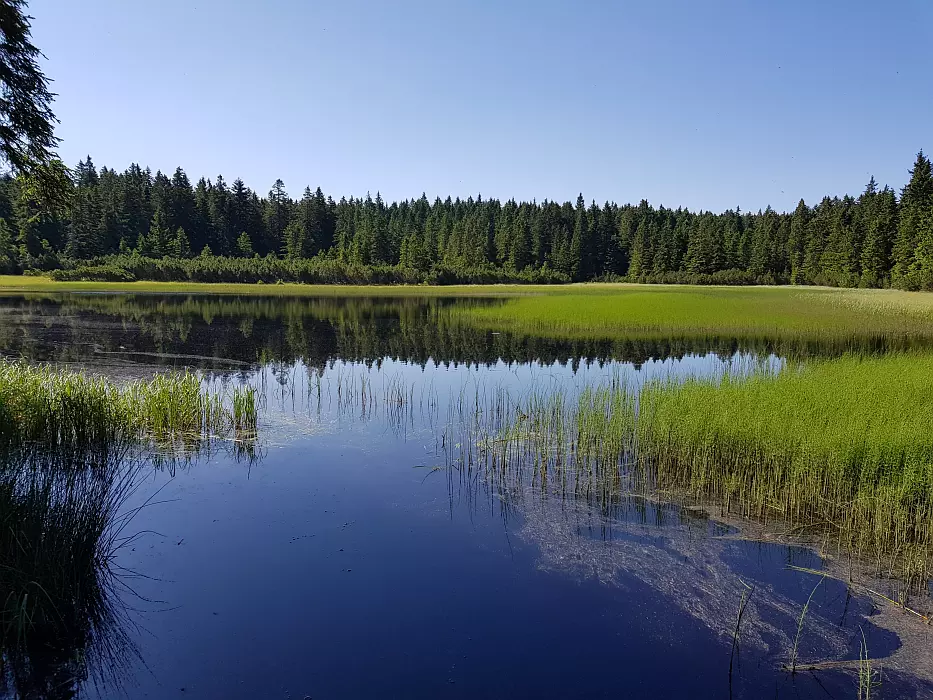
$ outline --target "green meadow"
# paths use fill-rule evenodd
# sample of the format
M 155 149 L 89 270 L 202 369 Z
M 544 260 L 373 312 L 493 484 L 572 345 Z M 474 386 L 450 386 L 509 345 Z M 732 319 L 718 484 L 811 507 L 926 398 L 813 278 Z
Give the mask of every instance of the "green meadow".
M 643 286 L 634 285 L 594 285 L 573 289 L 564 289 L 511 299 L 500 305 L 464 310 L 463 317 L 469 323 L 491 330 L 506 328 L 519 332 L 571 338 L 632 336 L 647 337 L 676 337 L 729 336 L 738 338 L 759 337 L 823 340 L 853 336 L 933 337 L 933 295 L 887 290 L 828 289 L 820 288 Z

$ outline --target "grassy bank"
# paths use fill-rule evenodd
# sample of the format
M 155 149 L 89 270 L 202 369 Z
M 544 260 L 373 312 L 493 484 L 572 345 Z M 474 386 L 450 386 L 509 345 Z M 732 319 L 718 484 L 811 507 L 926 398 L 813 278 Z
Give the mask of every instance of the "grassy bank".
M 579 398 L 557 392 L 531 393 L 514 402 L 499 396 L 477 408 L 471 444 L 480 446 L 477 459 L 494 478 L 531 480 L 578 494 L 600 495 L 609 500 L 633 483 L 660 493 L 689 495 L 701 503 L 719 502 L 729 511 L 764 522 L 777 522 L 799 534 L 814 533 L 845 549 L 873 558 L 881 569 L 919 584 L 928 575 L 933 549 L 933 355 L 904 354 L 881 358 L 850 356 L 787 366 L 779 372 L 760 369 L 748 376 L 726 375 L 715 378 L 652 382 L 637 389 L 617 384 L 585 390 Z

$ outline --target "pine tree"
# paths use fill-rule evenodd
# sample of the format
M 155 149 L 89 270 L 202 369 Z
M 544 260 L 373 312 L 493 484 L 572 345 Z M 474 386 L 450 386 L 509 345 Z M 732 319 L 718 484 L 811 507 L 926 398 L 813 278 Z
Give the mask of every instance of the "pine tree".
M 825 197 L 815 209 L 807 227 L 807 240 L 805 248 L 803 272 L 804 281 L 810 284 L 819 284 L 825 282 L 825 277 L 822 266 L 823 254 L 832 229 L 833 202 L 829 197 Z
M 924 228 L 928 219 L 926 212 L 933 204 L 933 177 L 930 161 L 921 150 L 918 154 L 913 168 L 910 172 L 911 178 L 902 193 L 899 211 L 898 231 L 893 253 L 894 267 L 892 274 L 892 284 L 910 289 L 918 289 L 918 281 L 912 278 L 912 271 L 916 270 L 915 264 L 917 248 L 924 234 Z
M 790 278 L 792 284 L 801 284 L 804 280 L 803 268 L 807 237 L 807 228 L 810 217 L 810 211 L 804 200 L 800 199 L 791 218 L 790 229 L 789 248 L 788 253 L 790 261 Z
M 195 215 L 196 209 L 195 196 L 190 182 L 184 170 L 179 166 L 173 175 L 168 193 L 168 205 L 166 210 L 166 224 L 171 231 L 183 227 L 186 231 L 199 229 Z M 199 230 L 198 239 L 206 237 Z
M 305 227 L 299 221 L 293 221 L 285 228 L 284 235 L 284 252 L 287 258 L 292 259 L 298 259 L 306 257 L 307 246 L 308 247 Z
M 171 255 L 177 258 L 187 258 L 191 256 L 191 248 L 188 236 L 183 228 L 179 227 L 169 247 Z
M 570 247 L 570 268 L 573 279 L 579 281 L 587 279 L 592 275 L 592 251 L 590 237 L 590 227 L 584 200 L 581 192 L 577 199 L 573 232 Z
M 326 230 L 327 226 L 327 213 L 326 202 L 322 192 L 319 187 L 314 193 L 306 186 L 299 208 L 298 219 L 303 230 L 302 237 L 303 242 L 299 252 L 299 257 L 310 257 L 319 251 L 329 249 L 333 242 L 327 240 Z
M 172 253 L 172 242 L 170 233 L 163 223 L 163 217 L 161 209 L 157 209 L 153 216 L 148 234 L 145 238 L 147 245 L 148 254 L 154 257 L 163 257 Z M 141 250 L 139 254 L 146 255 Z
M 710 274 L 721 270 L 724 257 L 724 239 L 714 216 L 708 213 L 700 216 L 696 231 L 689 241 L 686 259 L 686 269 L 690 272 L 704 274 Z
M 21 181 L 23 189 L 35 210 L 51 217 L 64 211 L 72 193 L 68 172 L 54 151 L 59 141 L 54 134 L 56 119 L 51 107 L 53 96 L 49 89 L 49 82 L 39 67 L 40 50 L 32 43 L 30 18 L 25 12 L 26 0 L 4 0 L 0 5 L 0 34 L 3 38 L 0 56 L 0 78 L 3 88 L 0 103 L 0 160 L 8 165 Z
M 529 264 L 531 260 L 531 230 L 528 218 L 528 208 L 524 205 L 519 208 L 513 223 L 513 228 L 511 236 L 511 248 L 508 261 L 509 267 L 518 272 L 523 271 Z
M 237 251 L 240 257 L 248 258 L 253 256 L 254 252 L 250 238 L 247 232 L 243 231 L 240 234 L 237 240 Z
M 369 257 L 373 264 L 388 263 L 394 262 L 392 253 L 389 244 L 388 219 L 384 203 L 379 192 L 377 192 L 376 200 L 370 210 L 371 246 Z
M 101 233 L 101 211 L 98 199 L 98 175 L 90 156 L 84 161 L 80 161 L 75 171 L 76 191 L 73 200 L 66 252 L 72 258 L 85 259 L 100 255 L 104 252 L 103 237 Z
M 264 219 L 266 238 L 264 244 L 259 252 L 264 253 L 275 252 L 282 249 L 284 232 L 289 220 L 289 201 L 282 179 L 277 179 L 269 193 L 264 214 Z
M 122 190 L 123 202 L 121 207 L 125 217 L 125 230 L 124 237 L 131 241 L 136 240 L 139 235 L 147 231 L 152 214 L 151 207 L 151 196 L 152 178 L 149 170 L 143 170 L 136 164 L 131 164 L 123 174 L 122 181 Z

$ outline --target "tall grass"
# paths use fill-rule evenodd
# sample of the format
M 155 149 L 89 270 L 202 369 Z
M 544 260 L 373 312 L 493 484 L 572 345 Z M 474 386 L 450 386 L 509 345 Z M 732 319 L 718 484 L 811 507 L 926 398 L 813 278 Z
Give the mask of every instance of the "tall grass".
M 717 380 L 693 379 L 681 384 L 666 382 L 651 383 L 640 392 L 636 434 L 639 464 L 652 470 L 661 486 L 684 486 L 697 496 L 713 496 L 751 516 L 763 519 L 776 518 L 818 526 L 836 535 L 840 542 L 862 551 L 893 554 L 903 566 L 923 572 L 926 558 L 916 547 L 933 548 L 933 356 L 909 354 L 878 358 L 852 357 L 790 365 L 778 373 L 761 372 L 744 379 L 727 375 Z
M 160 463 L 208 447 L 216 439 L 234 439 L 235 451 L 250 454 L 256 437 L 257 401 L 253 387 L 235 388 L 229 395 L 206 388 L 198 376 L 187 372 L 158 375 L 151 380 L 120 383 L 79 372 L 0 360 L 0 694 L 12 692 L 21 697 L 69 697 L 76 682 L 91 674 L 116 674 L 132 650 L 125 633 L 123 615 L 115 589 L 122 585 L 111 561 L 123 541 L 120 536 L 131 515 L 119 512 L 135 485 L 135 477 L 144 457 L 153 457 Z
M 462 446 L 450 458 L 455 467 L 484 470 L 495 482 L 506 486 L 528 479 L 542 486 L 608 502 L 626 489 L 638 488 L 719 505 L 730 513 L 782 525 L 871 559 L 880 571 L 919 584 L 928 577 L 933 549 L 933 355 L 904 354 L 879 358 L 851 356 L 802 364 L 791 362 L 778 371 L 761 365 L 748 376 L 727 372 L 717 377 L 653 381 L 636 388 L 617 383 L 585 389 L 575 399 L 561 391 L 528 391 L 517 399 L 501 392 L 482 399 L 461 424 L 472 438 L 447 437 L 447 444 Z
M 0 452 L 22 449 L 38 449 L 64 454 L 93 450 L 105 453 L 111 445 L 121 444 L 128 439 L 156 447 L 191 447 L 211 439 L 228 437 L 237 432 L 255 432 L 257 418 L 255 392 L 252 387 L 235 387 L 228 403 L 220 392 L 206 390 L 197 375 L 187 372 L 156 375 L 152 380 L 121 383 L 81 372 L 0 360 Z

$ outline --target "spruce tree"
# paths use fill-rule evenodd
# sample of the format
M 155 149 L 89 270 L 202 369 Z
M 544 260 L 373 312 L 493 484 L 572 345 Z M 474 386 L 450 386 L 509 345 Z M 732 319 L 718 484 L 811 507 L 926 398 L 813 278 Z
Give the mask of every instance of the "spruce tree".
M 284 232 L 289 220 L 289 202 L 282 179 L 277 179 L 268 195 L 264 213 L 264 220 L 266 237 L 260 253 L 276 252 L 282 249 Z
M 0 79 L 3 88 L 0 103 L 0 158 L 20 179 L 33 207 L 47 215 L 55 215 L 64 211 L 70 200 L 72 188 L 67 169 L 58 159 L 55 149 L 59 142 L 53 133 L 57 120 L 51 108 L 54 95 L 49 89 L 49 82 L 39 66 L 40 50 L 32 43 L 30 18 L 26 13 L 26 0 L 3 0 L 0 4 L 0 35 L 3 39 L 0 54 Z
M 575 211 L 574 227 L 570 247 L 570 269 L 572 278 L 577 281 L 588 279 L 592 272 L 592 253 L 590 245 L 590 229 L 585 202 L 581 192 L 577 199 Z
M 247 232 L 243 231 L 240 234 L 237 240 L 237 251 L 240 257 L 248 258 L 253 256 L 254 252 L 250 238 Z
M 898 231 L 893 251 L 894 267 L 891 280 L 894 285 L 910 289 L 918 288 L 918 282 L 912 278 L 912 272 L 916 271 L 916 253 L 927 221 L 926 210 L 933 205 L 933 177 L 930 160 L 921 151 L 917 155 L 914 166 L 910 173 L 910 180 L 902 192 L 899 213 Z
M 511 236 L 511 248 L 508 261 L 509 267 L 518 272 L 522 271 L 531 263 L 531 229 L 528 217 L 528 206 L 520 206 L 513 222 L 513 228 Z
M 172 250 L 172 237 L 163 222 L 163 215 L 161 209 L 157 209 L 153 216 L 148 235 L 144 238 L 147 244 L 148 254 L 154 257 L 163 257 L 171 254 Z M 141 254 L 146 255 L 142 251 Z
M 303 225 L 297 221 L 293 221 L 286 226 L 283 236 L 285 241 L 284 250 L 285 256 L 290 259 L 299 259 L 305 257 L 307 246 L 306 231 Z

